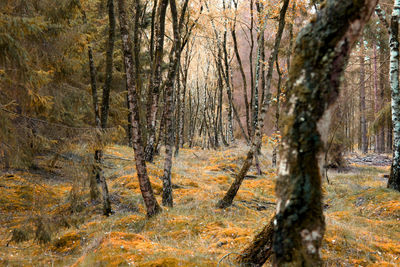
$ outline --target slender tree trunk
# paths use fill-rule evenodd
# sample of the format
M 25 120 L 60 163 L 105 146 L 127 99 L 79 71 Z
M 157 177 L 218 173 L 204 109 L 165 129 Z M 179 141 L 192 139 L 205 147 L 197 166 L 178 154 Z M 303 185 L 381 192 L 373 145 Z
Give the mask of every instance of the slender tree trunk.
M 88 45 L 88 52 L 89 64 L 91 83 L 92 97 L 93 107 L 95 118 L 95 122 L 96 128 L 101 128 L 100 117 L 98 102 L 97 87 L 96 78 L 96 74 L 93 56 L 92 47 Z M 90 174 L 90 192 L 91 200 L 94 201 L 98 199 L 100 195 L 99 188 L 98 189 L 96 178 L 100 176 L 99 175 L 97 171 L 97 166 L 99 163 L 97 160 L 96 153 L 95 156 L 95 163 L 93 166 L 92 174 Z
M 113 57 L 115 37 L 115 23 L 114 4 L 113 0 L 108 0 L 107 3 L 108 8 L 109 26 L 109 36 L 107 45 L 106 60 L 106 77 L 103 92 L 101 111 L 101 127 L 106 129 L 107 124 L 109 109 L 109 103 L 112 79 L 113 67 Z
M 393 157 L 390 175 L 388 182 L 387 187 L 395 190 L 400 191 L 400 100 L 399 77 L 399 43 L 398 36 L 400 13 L 400 0 L 395 0 L 392 15 L 390 27 L 391 28 L 390 43 L 390 78 L 391 94 L 392 98 L 391 102 L 392 112 L 392 120 L 394 141 L 393 152 Z
M 127 85 L 126 84 L 127 92 L 126 99 L 126 103 L 128 111 L 128 125 L 127 129 L 128 145 L 129 147 L 133 148 L 133 138 L 132 123 L 131 119 L 132 117 L 130 113 L 129 104 L 128 94 L 129 94 Z
M 90 75 L 91 83 L 92 99 L 93 109 L 94 113 L 95 125 L 98 131 L 101 129 L 101 123 L 100 112 L 98 102 L 98 98 L 96 76 L 96 71 L 94 62 L 93 53 L 91 45 L 88 45 L 88 55 Z M 90 190 L 91 201 L 95 201 L 99 198 L 100 194 L 99 189 L 97 184 L 103 181 L 101 169 L 101 150 L 96 149 L 94 155 L 94 163 L 92 167 L 92 172 L 89 176 Z M 111 212 L 110 202 L 109 202 L 107 185 L 105 183 L 105 188 L 102 195 L 104 200 L 103 209 L 105 215 L 109 215 Z M 96 140 L 98 144 L 101 144 L 101 138 L 100 133 L 101 132 L 96 132 Z M 87 24 L 86 12 L 82 9 L 83 18 L 84 24 Z
M 175 107 L 176 105 L 176 110 L 174 107 L 175 114 L 173 114 L 173 125 L 172 129 L 174 130 L 175 138 L 175 154 L 174 152 L 175 157 L 177 157 L 179 153 L 180 132 L 180 127 L 181 123 L 180 119 L 181 113 L 181 103 L 182 105 L 181 96 L 181 85 L 180 70 L 180 66 L 179 64 L 179 68 L 176 74 L 176 81 L 174 84 L 174 95 L 173 100 L 174 98 L 173 106 Z
M 385 56 L 384 49 L 381 44 L 379 51 L 380 57 L 380 61 L 379 82 L 379 104 L 382 109 L 383 106 L 385 101 L 384 92 L 385 94 L 386 82 L 387 82 L 385 70 Z M 379 132 L 380 137 L 379 139 L 379 143 L 380 151 L 385 152 L 386 152 L 385 141 L 385 124 L 383 124 Z
M 245 106 L 246 114 L 246 126 L 248 130 L 247 135 L 248 133 L 248 138 L 245 139 L 251 140 L 250 139 L 250 132 L 249 130 L 251 126 L 250 121 L 250 112 L 248 96 L 247 91 L 247 81 L 239 51 L 238 46 L 236 34 L 236 20 L 231 31 L 235 55 L 238 62 L 239 68 L 241 74 L 243 86 L 242 85 L 243 90 L 243 94 Z M 240 118 L 236 111 L 235 116 L 238 122 L 239 120 L 240 122 Z M 235 2 L 236 10 L 237 8 L 237 3 Z
M 385 55 L 384 51 L 388 50 L 386 49 L 387 46 L 385 42 L 380 42 L 380 47 L 379 51 L 380 57 L 380 71 L 379 75 L 380 87 L 380 100 L 379 98 L 380 106 L 382 107 L 384 103 L 384 95 L 386 80 L 385 67 L 384 69 L 385 63 Z M 389 24 L 387 20 L 386 21 L 386 16 L 385 12 L 381 9 L 380 5 L 378 4 L 375 9 L 375 11 L 379 19 L 382 24 L 386 29 L 389 34 L 391 33 L 391 29 Z M 384 152 L 386 151 L 385 142 L 385 126 L 382 126 L 379 133 L 379 143 L 380 151 Z
M 219 71 L 218 85 L 218 102 L 217 106 L 218 118 L 217 125 L 218 123 L 218 130 L 220 134 L 222 142 L 225 145 L 223 146 L 228 146 L 228 144 L 225 138 L 223 131 L 223 123 L 222 114 L 223 106 L 222 108 L 223 92 L 223 83 L 222 74 L 223 70 L 222 67 L 222 63 Z M 222 57 L 222 55 L 223 54 L 219 53 L 219 57 Z M 220 48 L 219 51 L 220 52 L 221 52 Z
M 263 38 L 261 37 L 264 33 L 264 32 L 266 25 L 266 18 L 262 27 L 263 28 L 258 31 L 258 36 L 256 60 L 255 71 L 253 95 L 252 116 L 252 122 L 253 128 L 254 130 L 257 126 L 258 122 L 259 108 L 259 83 L 260 77 L 261 53 L 261 49 L 265 49 L 261 46 Z
M 158 0 L 154 0 L 153 3 L 152 13 L 151 18 L 151 24 L 150 29 L 151 27 L 150 36 L 150 46 L 149 50 L 150 56 L 150 62 L 153 62 L 154 58 L 154 44 L 155 30 L 156 18 L 157 12 Z
M 224 56 L 225 76 L 225 83 L 227 88 L 228 104 L 228 111 L 227 109 L 228 117 L 228 137 L 227 137 L 230 142 L 234 142 L 233 123 L 233 99 L 231 86 L 230 79 L 230 68 L 228 59 L 227 42 L 227 32 L 226 27 L 224 32 L 223 51 Z M 241 124 L 240 118 L 238 118 L 238 123 L 240 126 L 238 127 L 243 127 Z M 248 139 L 245 132 L 244 133 L 244 137 L 246 140 Z
M 279 169 L 279 175 L 276 187 L 277 195 L 277 213 L 274 222 L 274 238 L 273 242 L 274 260 L 274 266 L 323 266 L 319 253 L 325 229 L 322 204 L 321 176 L 318 161 L 319 155 L 328 136 L 330 113 L 339 94 L 340 79 L 353 45 L 362 32 L 363 27 L 367 22 L 378 0 L 353 1 L 349 0 L 328 0 L 314 21 L 304 28 L 298 36 L 288 84 L 289 99 L 284 118 L 286 124 L 284 130 Z
M 154 155 L 158 155 L 160 151 L 161 143 L 160 143 L 162 139 L 163 136 L 162 136 L 165 129 L 165 108 L 162 108 L 161 117 L 160 121 L 159 122 L 158 134 L 156 140 L 154 147 Z M 165 95 L 164 98 L 164 103 L 166 102 L 165 99 Z
M 287 61 L 286 66 L 287 64 L 287 69 L 290 70 L 291 62 L 291 57 L 293 50 L 292 52 L 293 46 L 293 23 L 291 23 L 288 25 L 289 37 L 289 44 L 287 52 L 288 53 L 287 57 Z M 295 11 L 295 2 L 293 5 L 293 14 Z
M 189 147 L 192 148 L 193 144 L 193 138 L 196 130 L 196 126 L 198 118 L 198 114 L 200 107 L 200 102 L 199 104 L 200 99 L 200 90 L 198 82 L 198 77 L 196 83 L 197 101 L 196 106 L 196 110 L 194 114 L 193 119 L 190 120 L 189 133 Z M 190 95 L 191 97 L 191 90 L 189 90 Z
M 278 135 L 279 135 L 279 129 L 280 109 L 280 100 L 281 88 L 282 74 L 280 70 L 278 59 L 276 61 L 276 66 L 278 74 L 278 81 L 276 99 L 277 99 L 276 103 L 275 120 L 275 134 Z M 277 156 L 278 144 L 274 144 L 273 150 L 272 161 L 272 166 L 275 167 L 276 167 L 277 160 Z M 278 138 L 276 135 L 275 138 Z
M 118 0 L 119 13 L 120 27 L 123 50 L 125 71 L 126 75 L 126 81 L 128 89 L 129 108 L 131 112 L 131 117 L 133 134 L 134 148 L 136 167 L 140 188 L 145 204 L 147 212 L 147 216 L 151 217 L 162 211 L 155 198 L 147 172 L 144 150 L 142 140 L 141 129 L 139 123 L 138 96 L 138 93 L 136 89 L 135 72 L 133 59 L 132 52 L 132 46 L 129 34 L 129 30 L 125 10 L 125 0 Z M 134 3 L 137 11 L 141 0 L 135 0 Z M 138 16 L 137 12 L 134 16 Z M 136 46 L 135 49 L 139 49 Z
M 164 167 L 164 173 L 162 178 L 163 184 L 163 188 L 162 201 L 163 205 L 173 207 L 172 185 L 171 180 L 172 156 L 172 152 L 174 144 L 173 125 L 173 92 L 176 75 L 179 70 L 179 65 L 181 50 L 181 38 L 180 33 L 182 26 L 183 20 L 178 21 L 178 14 L 175 0 L 170 0 L 171 15 L 172 19 L 174 40 L 173 46 L 170 53 L 168 74 L 167 77 L 165 89 L 166 95 L 165 117 L 167 136 L 166 141 L 166 153 Z M 185 0 L 182 10 L 181 16 L 185 15 L 188 3 L 188 0 Z
M 380 108 L 378 96 L 379 87 L 378 86 L 378 80 L 377 61 L 377 53 L 376 42 L 373 43 L 374 62 L 373 60 L 374 68 L 373 74 L 374 78 L 374 114 L 377 114 Z M 375 151 L 378 153 L 382 153 L 383 151 L 381 150 L 380 143 L 380 136 L 378 128 L 375 134 Z
M 113 68 L 113 56 L 115 37 L 115 23 L 114 4 L 113 0 L 108 0 L 107 2 L 109 22 L 109 36 L 107 45 L 106 60 L 106 78 L 102 98 L 101 115 L 100 120 L 101 124 L 101 128 L 104 129 L 107 127 L 107 123 L 109 110 L 109 99 L 111 88 Z M 98 164 L 97 169 L 97 177 L 101 184 L 102 189 L 103 207 L 103 214 L 107 216 L 111 214 L 112 212 L 107 183 L 103 172 L 101 168 L 102 156 L 103 153 L 102 150 L 95 150 L 95 159 Z M 98 136 L 99 142 L 100 144 L 100 136 Z
M 190 57 L 191 52 L 191 48 L 188 44 L 187 46 L 187 50 L 186 50 L 184 66 L 183 71 L 182 69 L 183 84 L 182 99 L 180 117 L 180 129 L 179 127 L 180 136 L 179 147 L 181 147 L 182 148 L 185 143 L 186 139 L 185 136 L 185 126 L 186 100 L 187 85 L 188 77 L 188 73 L 190 65 L 191 60 Z
M 387 125 L 388 123 L 387 140 L 386 144 L 387 148 L 387 152 L 393 152 L 394 147 L 393 140 L 393 125 L 392 120 L 388 120 Z
M 234 181 L 231 185 L 224 197 L 224 198 L 217 203 L 217 207 L 222 208 L 226 208 L 230 206 L 240 187 L 240 186 L 252 163 L 253 158 L 258 151 L 261 147 L 262 137 L 262 130 L 267 112 L 269 104 L 270 95 L 269 91 L 271 84 L 272 75 L 273 69 L 273 65 L 277 57 L 280 44 L 285 24 L 285 19 L 287 8 L 288 8 L 289 0 L 285 0 L 281 9 L 279 19 L 279 25 L 275 40 L 274 48 L 270 56 L 268 63 L 268 67 L 266 83 L 266 89 L 265 98 L 262 107 L 255 133 L 252 140 L 252 144 L 248 152 L 245 160 L 239 172 L 236 176 Z
M 360 45 L 360 54 L 359 58 L 360 62 L 360 125 L 361 145 L 361 149 L 362 153 L 368 153 L 368 149 L 367 128 L 366 117 L 365 113 L 366 108 L 365 97 L 365 66 L 364 59 L 365 55 L 364 40 L 365 39 L 361 38 Z
M 257 35 L 257 53 L 256 58 L 255 75 L 254 88 L 253 111 L 253 117 L 252 123 L 254 128 L 256 130 L 259 119 L 258 120 L 259 114 L 259 90 L 260 72 L 260 68 L 264 73 L 264 62 L 261 62 L 262 57 L 264 49 L 264 33 L 267 23 L 267 16 L 263 20 L 260 13 L 259 15 L 260 25 L 262 24 L 262 29 L 258 29 Z M 261 168 L 259 162 L 258 156 L 260 153 L 260 147 L 254 156 L 255 160 L 255 165 L 257 170 L 257 174 L 260 175 L 262 174 Z M 265 97 L 265 77 L 262 77 L 262 101 Z M 261 13 L 262 11 L 261 6 L 260 8 L 260 3 L 256 2 L 258 12 Z M 259 130 L 262 131 L 262 128 Z M 263 25 L 262 21 L 264 21 Z
M 233 100 L 231 87 L 230 80 L 230 68 L 228 60 L 227 39 L 227 28 L 228 20 L 227 17 L 224 21 L 224 29 L 222 47 L 222 53 L 221 57 L 223 57 L 224 64 L 220 64 L 223 65 L 221 70 L 222 74 L 223 77 L 224 75 L 225 84 L 227 89 L 228 103 L 227 111 L 228 123 L 227 127 L 228 129 L 226 137 L 227 137 L 227 142 L 234 142 L 233 125 Z M 226 5 L 225 0 L 222 1 L 223 5 L 223 10 L 225 11 L 226 9 Z M 228 3 L 228 7 L 230 8 L 232 3 Z M 221 61 L 222 63 L 222 58 Z M 225 66 L 225 71 L 224 69 Z
M 160 91 L 161 84 L 162 80 L 162 72 L 161 67 L 163 58 L 164 46 L 165 24 L 166 12 L 168 4 L 168 0 L 160 0 L 157 12 L 157 20 L 155 28 L 156 36 L 156 46 L 153 59 L 151 73 L 149 81 L 149 93 L 147 101 L 147 122 L 148 136 L 147 145 L 145 151 L 146 157 L 146 161 L 152 162 L 154 155 L 154 147 L 156 128 L 156 117 L 158 106 Z
M 250 103 L 251 111 L 251 123 L 249 131 L 249 136 L 251 137 L 253 136 L 255 132 L 256 124 L 254 118 L 258 116 L 258 102 L 256 106 L 255 101 L 256 96 L 258 101 L 258 87 L 256 92 L 255 87 L 255 83 L 254 85 L 255 80 L 253 67 L 254 47 L 254 38 L 253 34 L 254 26 L 254 1 L 252 0 L 249 1 L 250 5 L 250 27 L 249 31 L 250 39 L 249 63 L 249 69 L 250 79 L 251 91 L 250 89 L 251 95 Z M 257 59 L 258 57 L 258 52 L 257 54 Z M 256 112 L 257 110 L 257 114 L 256 116 Z

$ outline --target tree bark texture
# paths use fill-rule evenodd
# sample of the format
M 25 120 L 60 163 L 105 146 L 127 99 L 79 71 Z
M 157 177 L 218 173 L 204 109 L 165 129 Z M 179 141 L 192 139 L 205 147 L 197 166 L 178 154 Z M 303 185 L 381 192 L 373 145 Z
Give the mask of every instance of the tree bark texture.
M 240 266 L 244 266 L 261 267 L 271 256 L 273 252 L 272 248 L 274 229 L 273 221 L 275 220 L 275 214 L 269 222 L 254 238 L 250 244 L 244 249 L 236 259 Z
M 173 100 L 174 86 L 177 73 L 179 70 L 179 64 L 181 52 L 181 40 L 180 31 L 182 27 L 180 21 L 178 24 L 178 12 L 175 0 L 170 0 L 170 5 L 174 39 L 173 46 L 170 53 L 168 73 L 165 88 L 166 97 L 165 112 L 166 141 L 166 151 L 164 167 L 164 173 L 162 178 L 163 186 L 162 201 L 163 205 L 172 207 L 173 205 L 172 187 L 171 178 L 172 158 L 174 143 L 173 118 L 174 112 L 174 105 Z M 188 4 L 188 0 L 186 0 L 183 5 L 181 16 L 184 16 Z
M 125 0 L 118 0 L 120 28 L 123 50 L 125 71 L 126 73 L 126 81 L 128 89 L 128 93 L 129 107 L 131 115 L 133 142 L 136 166 L 140 189 L 143 197 L 147 212 L 147 216 L 150 217 L 155 215 L 161 211 L 161 209 L 156 200 L 153 191 L 147 172 L 144 149 L 142 142 L 141 130 L 139 124 L 138 94 L 136 89 L 135 72 L 132 51 L 132 45 L 129 33 L 128 22 L 127 24 L 125 9 Z M 139 0 L 135 0 L 137 5 Z
M 391 93 L 392 101 L 391 99 L 392 114 L 393 136 L 393 158 L 392 163 L 391 170 L 388 182 L 387 187 L 395 190 L 400 191 L 400 101 L 399 78 L 399 47 L 398 32 L 399 28 L 400 8 L 400 0 L 395 0 L 392 15 L 390 27 L 391 31 L 390 38 L 390 81 Z
M 88 54 L 89 64 L 91 83 L 92 98 L 94 114 L 95 124 L 97 128 L 101 128 L 100 117 L 98 102 L 97 86 L 96 79 L 96 74 L 93 56 L 92 47 L 88 45 Z M 93 168 L 89 178 L 90 194 L 91 200 L 94 201 L 98 199 L 100 195 L 99 189 L 97 185 L 97 177 L 100 177 L 99 176 L 96 165 L 100 163 L 98 162 L 97 161 L 96 151 L 95 153 L 94 160 L 96 161 L 92 168 Z
M 162 72 L 161 68 L 163 56 L 164 46 L 165 24 L 166 12 L 168 4 L 168 0 L 160 0 L 157 12 L 157 21 L 155 27 L 156 40 L 156 44 L 149 83 L 149 93 L 147 103 L 147 124 L 148 136 L 147 145 L 145 150 L 146 154 L 146 161 L 152 162 L 154 155 L 154 147 L 156 131 L 156 117 L 158 106 L 160 91 L 161 84 L 162 80 Z
M 283 120 L 283 142 L 280 153 L 279 175 L 276 188 L 277 198 L 277 213 L 274 221 L 273 260 L 274 266 L 323 266 L 319 253 L 325 229 L 322 205 L 321 177 L 318 159 L 328 135 L 330 111 L 339 94 L 339 87 L 342 73 L 353 45 L 361 33 L 363 28 L 377 4 L 377 0 L 327 0 L 324 8 L 317 14 L 315 19 L 300 32 L 297 39 L 288 84 L 289 100 Z

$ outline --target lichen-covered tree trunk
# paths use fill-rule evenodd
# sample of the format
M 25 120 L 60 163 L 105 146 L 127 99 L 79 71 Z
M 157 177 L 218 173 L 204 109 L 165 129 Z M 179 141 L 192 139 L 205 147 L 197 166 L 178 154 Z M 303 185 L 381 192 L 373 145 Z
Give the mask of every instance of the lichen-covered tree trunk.
M 153 192 L 147 172 L 144 149 L 142 142 L 141 130 L 139 124 L 138 95 L 136 89 L 135 72 L 132 51 L 132 45 L 129 33 L 128 22 L 127 24 L 125 9 L 125 0 L 118 0 L 120 28 L 123 50 L 125 71 L 126 75 L 126 82 L 128 90 L 129 110 L 130 108 L 133 137 L 133 143 L 137 174 L 138 176 L 140 189 L 144 200 L 147 212 L 147 216 L 150 217 L 155 215 L 161 211 L 161 209 L 156 200 Z M 140 0 L 136 0 L 135 4 L 139 4 Z
M 180 115 L 179 117 L 180 121 L 179 134 L 180 137 L 178 146 L 176 146 L 176 151 L 179 151 L 179 148 L 182 148 L 186 141 L 185 135 L 185 131 L 186 127 L 185 126 L 186 122 L 185 117 L 186 119 L 186 95 L 188 79 L 188 74 L 191 61 L 191 58 L 192 48 L 188 43 L 187 45 L 186 53 L 185 55 L 184 66 L 181 72 L 182 74 L 183 79 L 182 81 L 183 85 L 182 100 Z
M 329 127 L 330 110 L 338 97 L 341 76 L 352 47 L 372 13 L 378 0 L 327 0 L 324 8 L 317 14 L 315 19 L 301 31 L 297 39 L 288 84 L 289 100 L 283 120 L 285 127 L 283 131 L 283 142 L 280 153 L 279 175 L 276 188 L 277 200 L 277 212 L 275 221 L 273 246 L 275 266 L 321 266 L 322 262 L 319 254 L 325 229 L 322 205 L 321 176 L 318 161 Z
M 257 39 L 256 62 L 255 66 L 254 87 L 253 98 L 252 113 L 253 111 L 252 118 L 252 124 L 255 130 L 258 123 L 259 109 L 259 89 L 260 73 L 261 65 L 264 66 L 264 62 L 261 62 L 262 50 L 264 50 L 264 37 L 263 39 L 265 29 L 267 24 L 267 17 L 263 18 L 261 16 L 262 11 L 260 5 L 259 1 L 256 1 L 257 10 L 259 14 L 259 22 L 260 26 L 257 27 Z M 265 76 L 263 80 L 265 82 Z M 265 85 L 264 83 L 264 87 L 261 88 L 264 89 Z M 262 25 L 262 28 L 259 27 Z M 264 92 L 262 95 L 264 96 Z M 264 69 L 264 67 L 261 68 Z
M 400 101 L 399 78 L 399 46 L 398 33 L 400 13 L 400 0 L 395 0 L 393 10 L 390 27 L 391 32 L 390 37 L 390 79 L 391 93 L 392 101 L 391 99 L 392 114 L 393 136 L 393 158 L 392 163 L 391 170 L 388 182 L 387 187 L 400 191 Z
M 91 84 L 92 98 L 95 122 L 96 128 L 100 128 L 101 124 L 100 123 L 100 116 L 99 112 L 97 88 L 96 78 L 96 74 L 93 56 L 92 48 L 89 44 L 88 49 L 89 68 L 90 72 Z M 96 164 L 93 164 L 92 171 L 89 175 L 90 196 L 92 201 L 94 201 L 98 199 L 100 195 L 99 189 L 97 183 L 96 178 L 98 175 L 96 166 L 97 162 L 94 163 Z M 95 160 L 97 159 L 96 154 L 94 158 Z
M 226 27 L 224 32 L 223 47 L 224 62 L 225 70 L 225 83 L 227 88 L 228 104 L 227 112 L 228 114 L 228 137 L 227 137 L 230 142 L 233 143 L 235 139 L 234 137 L 233 128 L 233 120 L 234 108 L 232 92 L 230 79 L 231 75 L 229 61 L 228 62 L 227 40 L 227 32 Z M 240 119 L 236 111 L 237 119 L 239 126 L 242 130 L 243 135 L 248 143 L 248 139 L 246 134 L 243 129 Z
M 230 78 L 231 78 L 229 60 L 228 62 L 227 40 L 227 28 L 226 23 L 225 21 L 225 25 L 223 37 L 223 49 L 222 47 L 223 55 L 223 59 L 224 65 L 223 65 L 221 70 L 224 77 L 227 92 L 228 100 L 227 114 L 228 120 L 228 126 L 227 141 L 231 143 L 233 143 L 235 139 L 234 137 L 233 128 L 233 99 Z M 242 127 L 241 123 L 239 118 L 239 127 Z M 224 8 L 225 6 L 225 0 L 224 3 Z M 247 138 L 245 134 L 245 139 Z M 222 68 L 225 67 L 225 70 Z
M 177 73 L 179 70 L 179 64 L 181 52 L 181 39 L 180 32 L 182 27 L 183 19 L 178 24 L 178 12 L 175 0 L 170 0 L 170 5 L 174 39 L 169 58 L 168 74 L 166 80 L 165 91 L 166 95 L 165 114 L 166 140 L 166 151 L 164 167 L 164 173 L 162 178 L 163 184 L 162 205 L 173 207 L 172 184 L 171 179 L 172 157 L 174 142 L 173 120 L 174 108 L 173 98 L 174 86 Z M 181 16 L 184 16 L 188 5 L 188 0 L 185 0 L 184 4 L 183 4 Z
M 268 61 L 268 68 L 266 80 L 265 97 L 261 107 L 261 110 L 258 122 L 255 129 L 255 133 L 252 139 L 252 143 L 250 148 L 242 165 L 241 169 L 222 200 L 217 203 L 217 207 L 222 208 L 227 208 L 232 204 L 233 200 L 237 193 L 243 181 L 245 176 L 250 168 L 254 157 L 261 147 L 262 137 L 262 130 L 267 113 L 267 111 L 269 104 L 270 95 L 269 90 L 270 88 L 273 70 L 273 64 L 277 57 L 281 39 L 283 32 L 285 24 L 285 18 L 287 9 L 289 4 L 289 0 L 285 0 L 281 9 L 279 19 L 279 25 L 275 41 L 273 52 L 272 52 Z
M 279 128 L 280 108 L 280 99 L 281 91 L 282 73 L 277 59 L 276 61 L 276 65 L 278 76 L 278 80 L 276 97 L 277 101 L 276 100 L 275 120 L 275 134 L 278 134 L 279 132 Z M 277 155 L 278 145 L 276 144 L 274 144 L 272 158 L 272 166 L 275 167 L 276 167 L 277 161 Z

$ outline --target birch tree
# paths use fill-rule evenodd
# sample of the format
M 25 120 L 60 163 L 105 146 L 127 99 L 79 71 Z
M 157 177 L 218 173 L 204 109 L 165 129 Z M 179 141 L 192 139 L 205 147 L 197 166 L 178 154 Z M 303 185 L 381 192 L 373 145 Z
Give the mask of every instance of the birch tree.
M 393 158 L 390 175 L 387 187 L 400 191 L 400 102 L 399 79 L 399 46 L 398 33 L 400 13 L 400 0 L 395 0 L 391 19 L 390 28 L 390 39 L 389 43 L 390 47 L 390 81 L 391 93 L 392 101 L 391 99 L 392 117 L 394 139 Z
M 398 34 L 400 14 L 400 0 L 394 0 L 394 5 L 390 22 L 390 26 L 386 19 L 385 12 L 381 9 L 379 5 L 376 6 L 375 11 L 382 23 L 389 33 L 390 61 L 390 70 L 389 75 L 391 91 L 391 107 L 393 131 L 394 138 L 393 139 L 393 156 L 390 174 L 387 187 L 400 191 L 400 101 L 399 78 L 399 47 Z
M 139 122 L 138 94 L 136 87 L 135 71 L 133 58 L 132 53 L 132 46 L 131 39 L 129 35 L 129 29 L 126 17 L 125 8 L 125 0 L 118 0 L 120 28 L 123 50 L 125 71 L 126 75 L 126 82 L 128 90 L 128 101 L 131 117 L 133 140 L 134 153 L 135 155 L 136 169 L 138 177 L 140 189 L 143 197 L 147 212 L 147 216 L 150 217 L 155 215 L 161 211 L 161 209 L 154 195 L 147 171 L 144 150 Z M 136 11 L 135 16 L 138 16 L 138 12 L 139 0 L 135 0 Z

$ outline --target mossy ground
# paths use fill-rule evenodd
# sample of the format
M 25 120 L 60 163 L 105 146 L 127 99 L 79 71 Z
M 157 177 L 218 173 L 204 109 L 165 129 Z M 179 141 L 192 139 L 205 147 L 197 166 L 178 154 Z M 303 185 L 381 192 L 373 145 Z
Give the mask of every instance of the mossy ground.
M 246 153 L 246 146 L 238 145 L 232 148 L 213 151 L 197 149 L 181 149 L 179 156 L 175 158 L 172 178 L 174 186 L 174 208 L 163 208 L 163 212 L 154 218 L 147 220 L 136 176 L 131 148 L 117 146 L 109 147 L 105 154 L 106 174 L 115 213 L 109 217 L 101 216 L 101 204 L 90 203 L 85 173 L 75 171 L 74 176 L 68 175 L 69 164 L 58 162 L 55 170 L 46 169 L 47 159 L 39 160 L 42 171 L 38 172 L 16 171 L 0 174 L 0 265 L 11 266 L 216 266 L 221 258 L 231 252 L 240 252 L 270 218 L 275 210 L 274 188 L 276 176 L 268 156 L 260 157 L 264 173 L 260 177 L 245 180 L 232 207 L 224 211 L 215 208 L 215 204 L 223 195 L 233 180 L 232 175 L 238 171 Z M 388 173 L 387 167 L 352 166 L 352 171 L 345 173 L 329 172 L 331 186 L 324 183 L 325 209 L 327 228 L 322 254 L 327 266 L 400 266 L 400 193 L 387 189 L 384 174 Z M 163 162 L 162 157 L 157 157 L 154 163 L 148 165 L 151 180 L 157 199 L 161 202 L 161 180 Z M 49 243 L 38 243 L 35 233 L 40 221 L 52 238 Z M 13 231 L 22 236 L 22 242 L 11 241 Z M 270 148 L 263 148 L 263 155 L 271 155 Z M 229 256 L 219 266 L 229 265 Z M 25 235 L 29 240 L 23 242 Z

